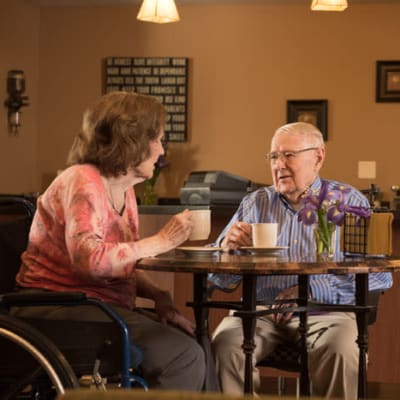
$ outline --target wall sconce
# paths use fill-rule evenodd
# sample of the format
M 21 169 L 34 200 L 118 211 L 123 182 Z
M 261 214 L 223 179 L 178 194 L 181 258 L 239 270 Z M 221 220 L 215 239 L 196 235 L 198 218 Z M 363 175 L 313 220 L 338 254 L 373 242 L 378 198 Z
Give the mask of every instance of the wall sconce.
M 28 96 L 22 96 L 25 91 L 25 76 L 23 70 L 9 70 L 7 78 L 7 85 L 8 99 L 6 99 L 4 104 L 8 109 L 8 121 L 9 133 L 14 135 L 18 135 L 18 129 L 20 125 L 20 108 L 29 105 L 28 100 Z
M 143 0 L 141 7 L 137 16 L 137 19 L 142 21 L 158 23 L 163 23 L 176 22 L 180 20 L 179 16 L 174 0 Z
M 344 11 L 348 6 L 347 0 L 312 0 L 311 10 L 316 11 Z

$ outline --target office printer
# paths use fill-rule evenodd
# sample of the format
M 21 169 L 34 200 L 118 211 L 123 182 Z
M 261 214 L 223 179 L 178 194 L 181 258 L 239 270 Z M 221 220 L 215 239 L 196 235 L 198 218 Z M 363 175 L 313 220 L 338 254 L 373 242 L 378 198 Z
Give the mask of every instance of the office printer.
M 251 180 L 222 171 L 195 171 L 190 174 L 180 191 L 180 202 L 184 205 L 215 205 L 219 204 L 230 205 L 238 205 L 244 196 L 250 191 L 251 185 Z

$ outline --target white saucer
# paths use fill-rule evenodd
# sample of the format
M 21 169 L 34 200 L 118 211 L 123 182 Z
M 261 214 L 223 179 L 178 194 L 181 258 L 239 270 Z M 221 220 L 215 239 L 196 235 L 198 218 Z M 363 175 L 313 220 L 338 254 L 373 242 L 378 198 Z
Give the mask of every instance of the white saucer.
M 244 246 L 239 249 L 240 250 L 244 250 L 254 254 L 269 254 L 279 252 L 279 251 L 288 249 L 288 246 L 282 246 L 264 247 Z
M 184 253 L 190 255 L 211 255 L 218 252 L 224 250 L 220 247 L 214 247 L 194 246 L 181 246 L 176 248 L 176 250 Z

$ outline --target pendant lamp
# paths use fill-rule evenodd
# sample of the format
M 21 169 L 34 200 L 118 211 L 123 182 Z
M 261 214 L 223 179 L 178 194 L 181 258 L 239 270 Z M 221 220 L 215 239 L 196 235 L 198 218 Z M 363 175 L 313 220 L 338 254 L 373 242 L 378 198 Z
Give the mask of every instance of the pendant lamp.
M 142 21 L 158 23 L 163 23 L 176 22 L 180 20 L 179 16 L 174 0 L 143 0 L 141 7 L 137 16 L 137 19 Z
M 311 6 L 311 10 L 316 11 L 344 11 L 348 6 L 347 0 L 313 0 Z

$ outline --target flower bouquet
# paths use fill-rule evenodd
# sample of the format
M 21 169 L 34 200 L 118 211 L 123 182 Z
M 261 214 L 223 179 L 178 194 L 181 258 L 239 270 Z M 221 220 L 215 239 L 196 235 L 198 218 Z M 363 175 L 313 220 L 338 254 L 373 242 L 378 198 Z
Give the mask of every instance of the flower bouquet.
M 308 190 L 302 198 L 302 207 L 298 214 L 298 220 L 307 225 L 314 225 L 314 234 L 316 249 L 316 255 L 318 259 L 333 257 L 334 251 L 334 234 L 337 226 L 342 226 L 345 220 L 345 214 L 347 213 L 366 218 L 370 215 L 370 209 L 363 207 L 345 205 L 345 199 L 347 194 L 352 189 L 342 186 L 335 186 L 329 190 L 327 181 L 323 181 L 319 191 Z

